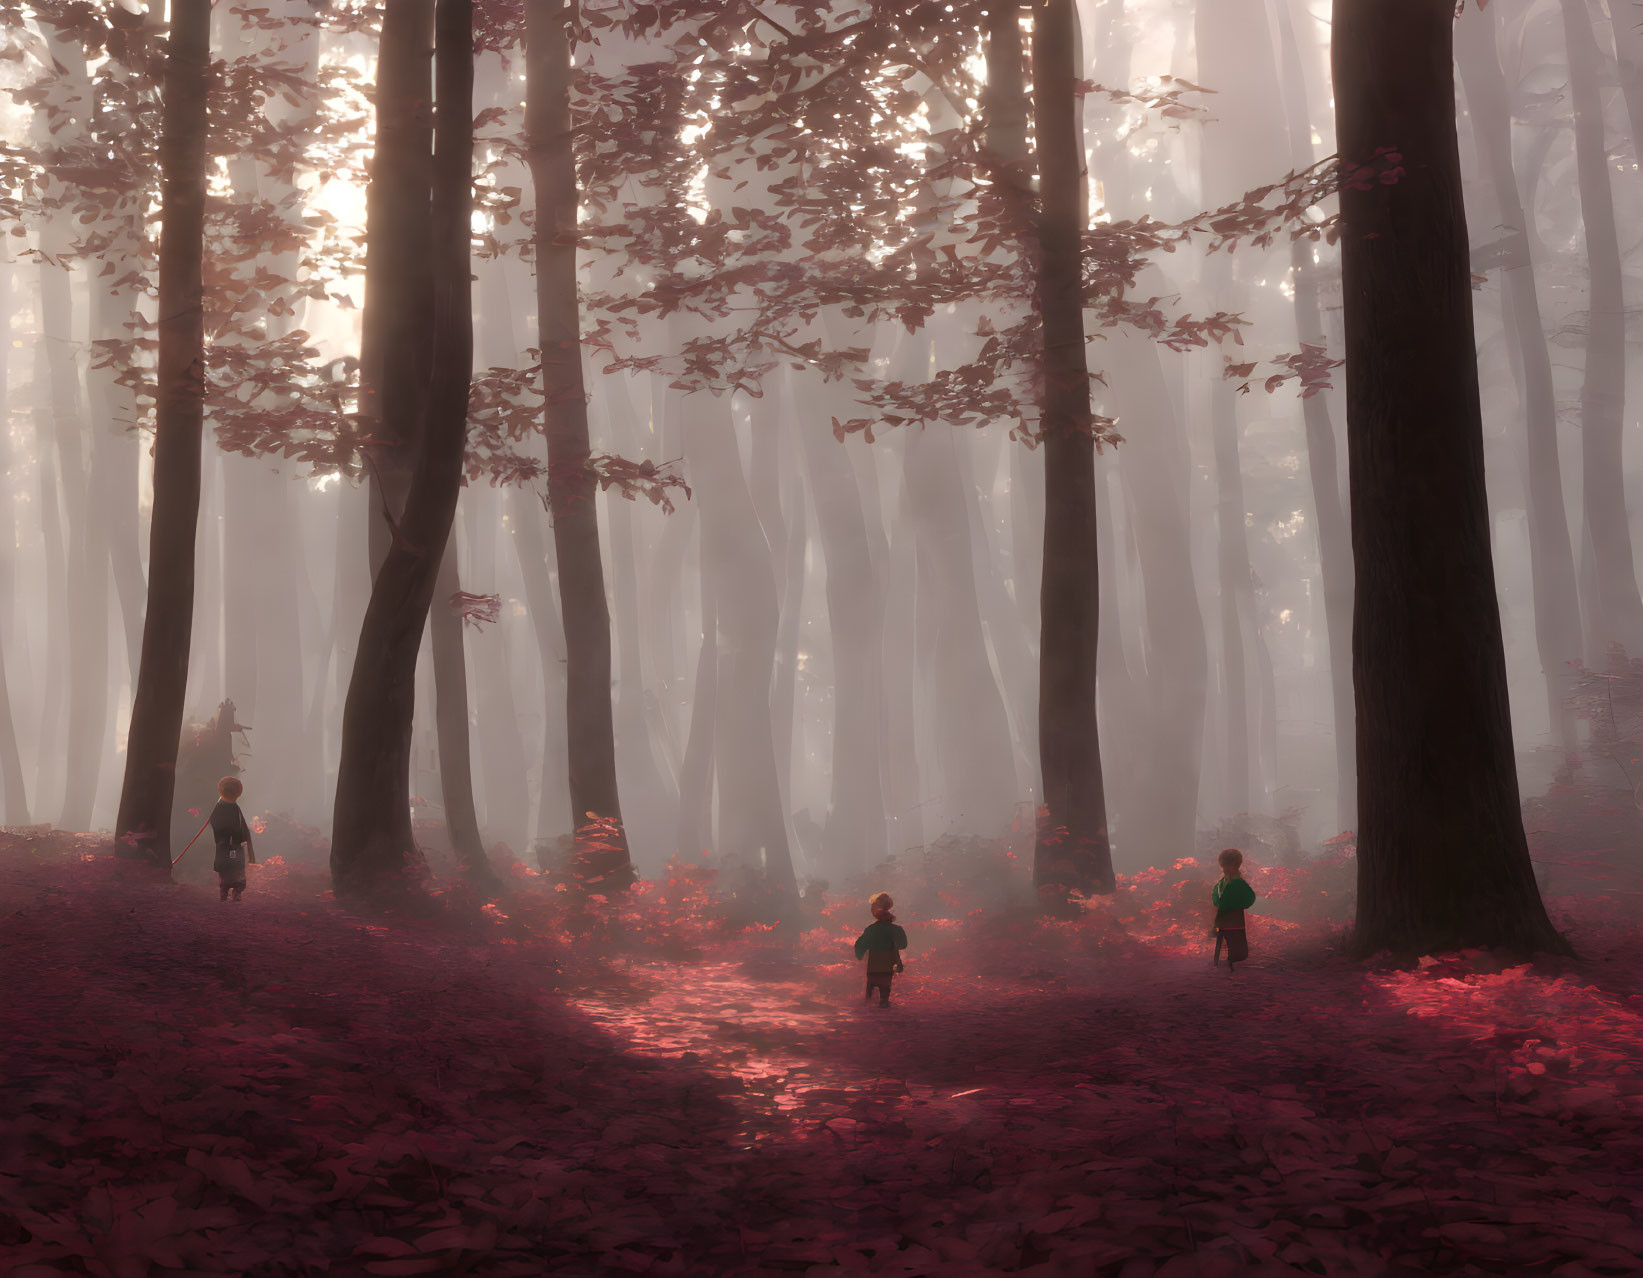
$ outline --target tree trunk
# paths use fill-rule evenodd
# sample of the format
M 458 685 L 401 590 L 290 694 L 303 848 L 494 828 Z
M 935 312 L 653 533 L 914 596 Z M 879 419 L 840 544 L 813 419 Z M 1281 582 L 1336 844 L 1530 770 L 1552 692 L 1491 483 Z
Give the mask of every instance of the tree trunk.
M 1623 449 L 1625 394 L 1625 320 L 1622 271 L 1598 83 L 1600 58 L 1585 0 L 1561 0 L 1573 106 L 1579 189 L 1589 278 L 1589 306 L 1581 403 L 1584 517 L 1590 540 L 1597 597 L 1586 601 L 1587 660 L 1595 666 L 1604 661 L 1608 644 L 1619 642 L 1632 654 L 1643 653 L 1643 600 L 1636 577 L 1623 480 Z
M 715 751 L 715 726 L 718 710 L 718 666 L 717 617 L 705 562 L 700 572 L 702 627 L 691 705 L 690 723 L 680 772 L 679 789 L 679 814 L 675 843 L 677 855 L 693 859 L 712 848 L 712 806 Z
M 473 795 L 469 707 L 462 617 L 454 605 L 454 597 L 461 591 L 457 553 L 457 537 L 453 534 L 447 538 L 430 611 L 431 642 L 435 684 L 435 707 L 440 783 L 447 833 L 460 865 L 469 876 L 482 880 L 495 880 L 486 855 Z
M 822 410 L 803 413 L 795 420 L 825 565 L 827 612 L 833 668 L 830 800 L 825 826 L 825 864 L 867 871 L 881 862 L 888 850 L 880 723 L 884 698 L 883 655 L 885 598 L 882 570 L 873 563 L 861 494 L 845 448 L 861 445 L 838 442 L 832 435 L 827 407 L 834 392 L 831 387 L 793 385 L 794 405 L 820 405 Z
M 1634 159 L 1643 160 L 1643 13 L 1639 12 L 1636 0 L 1607 0 L 1606 7 L 1610 15 L 1617 58 L 1617 72 L 1627 111 L 1632 137 Z
M 400 0 L 383 8 L 375 99 L 376 138 L 367 193 L 365 300 L 361 333 L 361 415 L 368 434 L 377 442 L 365 448 L 371 500 L 368 549 L 373 577 L 387 555 L 408 488 L 421 412 L 418 396 L 428 383 L 434 286 L 430 192 L 433 137 L 432 84 L 429 57 L 435 21 L 435 0 Z
M 550 576 L 548 543 L 541 530 L 541 513 L 533 494 L 517 490 L 510 494 L 510 526 L 523 577 L 526 601 L 537 642 L 543 682 L 544 732 L 541 785 L 534 836 L 540 841 L 572 834 L 576 824 L 572 819 L 567 783 L 569 765 L 566 738 L 565 656 L 563 630 Z
M 334 886 L 338 896 L 357 897 L 403 889 L 425 869 L 411 832 L 410 771 L 417 656 L 462 483 L 472 363 L 471 271 L 473 30 L 473 0 L 437 0 L 435 54 L 437 104 L 431 209 L 434 289 L 432 359 L 417 384 L 424 406 L 404 513 L 374 583 L 363 624 L 345 707 L 331 858 Z
M 1039 888 L 1113 891 L 1114 881 L 1106 818 L 1096 711 L 1096 671 L 1099 612 L 1095 456 L 1082 308 L 1081 238 L 1084 228 L 1085 179 L 1077 119 L 1083 100 L 1077 93 L 1074 0 L 1049 0 L 1036 9 L 1032 57 L 1040 200 L 1036 297 L 1042 326 L 1044 464 L 1046 484 L 1038 713 L 1043 807 L 1035 846 L 1034 881 Z
M 12 639 L 12 624 L 15 614 L 13 557 L 16 544 L 16 516 L 9 482 L 0 495 L 4 513 L 0 513 L 0 571 L 3 575 L 4 598 L 0 600 L 0 788 L 3 792 L 4 805 L 0 812 L 6 825 L 29 825 L 29 810 L 9 686 L 4 661 L 6 647 Z M 10 456 L 9 359 L 11 348 L 12 272 L 9 264 L 0 260 L 0 422 L 9 426 L 0 430 L 0 477 L 8 476 Z
M 1396 145 L 1404 158 L 1397 182 L 1341 191 L 1349 467 L 1357 610 L 1353 636 L 1359 776 L 1358 895 L 1353 948 L 1364 955 L 1384 950 L 1415 954 L 1475 945 L 1567 952 L 1539 900 L 1521 821 L 1485 488 L 1483 434 L 1475 355 L 1468 241 L 1455 124 L 1452 6 L 1447 0 L 1335 0 L 1332 55 L 1340 152 L 1345 164 L 1370 164 L 1381 146 Z
M 616 769 L 611 682 L 611 625 L 600 549 L 595 479 L 588 465 L 591 452 L 582 365 L 580 320 L 576 273 L 578 194 L 569 95 L 571 72 L 570 36 L 575 7 L 567 0 L 527 0 L 527 137 L 536 208 L 536 258 L 539 344 L 542 359 L 551 510 L 566 647 L 567 721 L 570 799 L 582 846 L 577 851 L 588 883 L 624 889 L 634 878 L 621 813 Z
M 210 76 L 210 0 L 173 0 L 165 70 L 161 144 L 162 204 L 158 310 L 159 356 L 148 589 L 140 666 L 129 731 L 125 773 L 115 831 L 118 851 L 149 860 L 169 871 L 171 807 L 186 692 L 193 620 L 195 545 L 200 492 L 205 366 L 203 319 L 203 244 L 207 159 L 207 99 Z
M 1192 511 L 1188 497 L 1190 466 L 1184 432 L 1166 384 L 1158 346 L 1144 335 L 1114 330 L 1107 344 L 1109 372 L 1117 403 L 1129 428 L 1118 451 L 1126 484 L 1128 524 L 1135 538 L 1144 616 L 1145 653 L 1144 713 L 1133 792 L 1126 797 L 1125 828 L 1120 848 L 1127 866 L 1168 864 L 1189 853 L 1195 841 L 1201 776 L 1208 668 L 1205 628 L 1191 552 Z M 1143 290 L 1153 286 L 1143 275 Z
M 1511 109 L 1498 55 L 1494 10 L 1466 10 L 1458 20 L 1455 39 L 1458 65 L 1471 117 L 1473 140 L 1496 197 L 1500 230 L 1523 237 L 1522 253 L 1507 263 L 1501 274 L 1503 297 L 1522 378 L 1526 444 L 1524 474 L 1537 647 L 1545 680 L 1549 719 L 1566 746 L 1572 746 L 1574 722 L 1564 705 L 1570 690 L 1570 663 L 1583 655 L 1579 592 L 1564 500 L 1552 366 L 1543 326 L 1524 208 L 1513 163 Z

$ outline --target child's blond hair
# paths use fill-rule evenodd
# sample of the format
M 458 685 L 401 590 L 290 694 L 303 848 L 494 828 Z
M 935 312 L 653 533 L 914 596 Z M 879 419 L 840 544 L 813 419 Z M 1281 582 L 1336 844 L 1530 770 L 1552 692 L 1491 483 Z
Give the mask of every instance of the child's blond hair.
M 225 776 L 219 780 L 218 791 L 221 798 L 231 802 L 237 800 L 243 793 L 243 783 L 235 776 Z
M 891 912 L 894 904 L 893 900 L 888 893 L 880 892 L 870 898 L 869 905 L 871 911 L 875 917 L 887 921 L 893 921 L 894 917 Z

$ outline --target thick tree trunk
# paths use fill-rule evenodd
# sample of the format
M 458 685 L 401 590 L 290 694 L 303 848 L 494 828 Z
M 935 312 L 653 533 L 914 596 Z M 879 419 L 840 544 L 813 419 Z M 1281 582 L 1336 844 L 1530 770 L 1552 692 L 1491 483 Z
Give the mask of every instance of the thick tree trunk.
M 583 875 L 593 885 L 624 889 L 634 877 L 622 820 L 616 769 L 611 682 L 611 628 L 599 539 L 595 478 L 587 466 L 591 452 L 583 373 L 576 269 L 578 193 L 569 98 L 571 70 L 570 29 L 575 7 L 567 0 L 527 0 L 527 85 L 526 126 L 537 216 L 535 243 L 539 340 L 543 371 L 550 502 L 566 648 L 570 802 L 579 829 L 599 830 L 579 848 Z
M 1483 438 L 1473 330 L 1469 256 L 1455 122 L 1451 3 L 1446 0 L 1335 0 L 1332 55 L 1340 152 L 1345 164 L 1371 164 L 1380 147 L 1396 146 L 1404 158 L 1399 180 L 1341 192 L 1349 464 L 1356 593 L 1354 652 L 1359 777 L 1358 894 L 1354 947 L 1361 955 L 1386 950 L 1417 954 L 1470 945 L 1566 951 L 1539 899 L 1521 822 L 1485 488 Z
M 1034 881 L 1041 888 L 1113 891 L 1114 881 L 1107 826 L 1096 712 L 1096 672 L 1099 614 L 1095 457 L 1082 309 L 1081 237 L 1084 229 L 1085 176 L 1077 120 L 1083 99 L 1076 92 L 1076 42 L 1073 0 L 1049 0 L 1036 9 L 1032 61 L 1041 209 L 1038 223 L 1037 301 L 1042 327 L 1044 464 L 1046 483 L 1038 712 L 1043 807 L 1035 846 Z
M 368 550 L 373 577 L 386 557 L 408 489 L 421 410 L 419 395 L 428 383 L 434 286 L 430 195 L 433 136 L 432 87 L 429 55 L 433 40 L 435 0 L 400 0 L 384 7 L 374 105 L 376 137 L 367 196 L 365 300 L 361 334 L 361 417 L 374 443 L 365 449 L 371 497 Z
M 436 18 L 436 133 L 432 191 L 433 351 L 427 374 L 417 382 L 425 406 L 404 513 L 372 588 L 345 705 L 331 859 L 334 886 L 339 896 L 358 897 L 401 889 L 423 871 L 423 858 L 412 837 L 410 814 L 410 768 L 417 656 L 462 483 L 472 359 L 471 271 L 473 28 L 473 0 L 438 0 Z
M 1211 426 L 1217 485 L 1217 535 L 1223 698 L 1225 709 L 1224 765 L 1226 780 L 1225 802 L 1231 812 L 1243 813 L 1251 810 L 1250 740 L 1247 671 L 1244 642 L 1244 597 L 1250 585 L 1242 480 L 1239 466 L 1236 407 L 1231 398 L 1234 389 L 1223 383 L 1212 384 Z
M 1623 480 L 1626 321 L 1622 288 L 1622 270 L 1598 82 L 1600 58 L 1585 0 L 1562 0 L 1573 108 L 1579 187 L 1589 281 L 1589 305 L 1581 402 L 1584 516 L 1590 540 L 1596 596 L 1586 601 L 1587 660 L 1595 666 L 1604 660 L 1608 644 L 1619 642 L 1634 654 L 1643 653 L 1643 600 L 1636 577 Z
M 162 202 L 158 313 L 158 390 L 148 588 L 140 668 L 130 724 L 124 780 L 115 830 L 118 850 L 170 870 L 172 799 L 187 685 L 194 605 L 195 545 L 200 492 L 205 366 L 202 295 L 207 156 L 207 98 L 210 75 L 210 0 L 173 0 L 167 48 L 161 142 Z
M 1511 110 L 1497 49 L 1495 10 L 1469 7 L 1456 22 L 1456 55 L 1470 113 L 1473 140 L 1497 201 L 1499 230 L 1522 237 L 1522 251 L 1501 272 L 1504 300 L 1522 379 L 1526 445 L 1524 472 L 1536 641 L 1545 681 L 1549 720 L 1566 745 L 1572 747 L 1574 722 L 1564 703 L 1571 689 L 1569 663 L 1583 656 L 1579 592 L 1564 500 L 1552 366 L 1543 326 L 1524 207 L 1514 167 Z
M 1605 0 L 1611 21 L 1617 58 L 1617 72 L 1627 111 L 1632 137 L 1634 159 L 1643 160 L 1643 17 L 1636 0 Z
M 447 834 L 459 862 L 469 876 L 484 880 L 495 879 L 486 855 L 473 795 L 468 692 L 462 617 L 454 605 L 454 597 L 461 591 L 455 534 L 448 536 L 429 613 L 435 684 L 435 707 L 440 783 Z

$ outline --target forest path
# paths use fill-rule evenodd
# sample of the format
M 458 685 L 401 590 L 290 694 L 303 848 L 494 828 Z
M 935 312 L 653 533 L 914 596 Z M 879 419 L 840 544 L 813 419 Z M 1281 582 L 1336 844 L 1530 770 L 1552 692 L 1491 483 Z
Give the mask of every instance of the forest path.
M 244 904 L 130 878 L 107 862 L 49 860 L 0 845 L 0 1078 L 0 1276 L 192 1274 L 828 1274 L 963 1275 L 1012 1272 L 1178 1278 L 1239 1274 L 1638 1273 L 1643 1244 L 1640 948 L 1635 930 L 1594 931 L 1589 964 L 1480 973 L 1476 962 L 1446 960 L 1421 973 L 1371 972 L 1326 957 L 1314 940 L 1274 944 L 1234 977 L 1178 953 L 1089 960 L 970 954 L 989 974 L 954 971 L 963 951 L 913 953 L 890 1010 L 862 1006 L 859 967 L 848 962 L 781 963 L 752 947 L 697 964 L 611 958 L 603 974 L 570 987 L 554 966 L 571 953 L 494 917 L 477 929 L 354 918 L 276 873 L 255 876 Z

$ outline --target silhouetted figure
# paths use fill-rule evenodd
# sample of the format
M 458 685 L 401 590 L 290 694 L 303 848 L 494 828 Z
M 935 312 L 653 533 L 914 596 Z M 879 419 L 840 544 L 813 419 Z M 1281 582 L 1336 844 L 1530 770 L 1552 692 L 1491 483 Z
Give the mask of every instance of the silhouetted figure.
M 231 893 L 234 901 L 239 901 L 246 884 L 246 863 L 256 863 L 251 832 L 237 801 L 243 792 L 243 786 L 237 777 L 228 776 L 221 779 L 218 785 L 220 800 L 209 817 L 214 836 L 216 850 L 213 868 L 219 874 L 220 900 L 227 901 Z
M 1235 970 L 1234 963 L 1248 959 L 1248 948 L 1244 911 L 1255 903 L 1256 893 L 1241 876 L 1242 852 L 1235 848 L 1226 848 L 1219 853 L 1218 860 L 1223 873 L 1212 889 L 1212 903 L 1217 911 L 1213 929 L 1217 939 L 1213 963 L 1218 965 L 1223 942 L 1227 949 L 1229 973 Z
M 904 929 L 894 923 L 893 899 L 887 893 L 878 893 L 869 902 L 875 921 L 866 928 L 855 944 L 855 954 L 858 960 L 865 956 L 868 960 L 865 997 L 870 1002 L 876 987 L 880 996 L 879 1006 L 888 1007 L 893 973 L 904 971 L 899 952 L 907 947 L 907 938 Z

